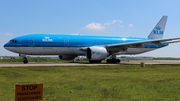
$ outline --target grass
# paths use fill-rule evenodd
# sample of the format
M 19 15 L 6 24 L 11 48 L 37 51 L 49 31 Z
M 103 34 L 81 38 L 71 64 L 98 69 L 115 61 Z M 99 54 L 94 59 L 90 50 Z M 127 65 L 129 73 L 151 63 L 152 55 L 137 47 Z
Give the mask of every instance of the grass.
M 53 63 L 68 62 L 68 63 L 71 62 L 88 62 L 88 60 L 86 59 L 81 59 L 80 61 L 76 60 L 72 61 L 74 60 L 62 60 L 58 58 L 52 58 L 54 59 L 50 58 L 43 58 L 31 57 L 27 57 L 27 58 L 29 62 L 44 63 L 50 62 Z M 19 57 L 21 58 L 15 58 L 9 59 L 11 58 L 0 59 L 0 63 L 22 63 L 23 62 L 23 58 Z
M 115 65 L 113 66 L 73 66 L 67 67 L 69 66 L 53 67 L 24 67 L 16 68 L 14 67 L 0 68 L 0 101 L 14 101 L 15 89 L 15 85 L 19 83 L 44 83 L 44 90 L 43 101 L 103 101 L 162 101 L 176 101 L 180 100 L 180 65 L 148 65 L 144 68 L 142 68 L 138 65 Z
M 28 58 L 28 60 L 29 62 L 53 62 L 53 63 L 57 63 L 57 62 L 67 62 L 66 60 L 60 60 L 60 59 L 51 59 L 51 58 L 37 58 L 36 56 L 35 58 Z M 0 63 L 16 63 L 19 62 L 22 63 L 23 62 L 23 58 L 14 58 L 14 59 L 0 59 Z M 68 62 L 70 62 L 68 61 Z

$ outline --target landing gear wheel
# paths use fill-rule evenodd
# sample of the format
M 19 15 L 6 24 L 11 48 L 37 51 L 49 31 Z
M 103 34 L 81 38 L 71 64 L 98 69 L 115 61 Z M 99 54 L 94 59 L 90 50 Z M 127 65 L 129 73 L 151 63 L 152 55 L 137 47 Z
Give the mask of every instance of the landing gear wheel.
M 120 63 L 120 59 L 116 59 L 112 58 L 114 59 L 107 59 L 106 62 L 109 63 Z
M 23 63 L 26 64 L 28 63 L 28 61 L 26 57 L 23 57 Z
M 24 62 L 22 63 L 27 64 L 28 62 L 28 60 L 26 59 L 22 61 Z
M 120 63 L 122 61 L 120 59 L 116 59 L 116 63 Z
M 101 63 L 101 60 L 89 60 L 89 63 Z

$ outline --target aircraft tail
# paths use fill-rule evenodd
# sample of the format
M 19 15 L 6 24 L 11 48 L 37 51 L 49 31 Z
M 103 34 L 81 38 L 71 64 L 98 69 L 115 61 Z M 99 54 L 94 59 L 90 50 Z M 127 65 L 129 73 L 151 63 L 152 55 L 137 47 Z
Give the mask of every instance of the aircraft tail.
M 164 32 L 167 19 L 167 16 L 163 16 L 154 28 L 149 35 L 148 38 L 153 39 L 159 39 L 163 38 L 163 36 Z

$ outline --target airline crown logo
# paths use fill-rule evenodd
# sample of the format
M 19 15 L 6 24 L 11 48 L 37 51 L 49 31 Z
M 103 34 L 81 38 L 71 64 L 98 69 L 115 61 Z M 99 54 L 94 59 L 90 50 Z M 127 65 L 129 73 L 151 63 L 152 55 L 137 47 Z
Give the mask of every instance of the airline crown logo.
M 153 29 L 154 34 L 163 34 L 163 30 L 162 32 L 161 27 L 157 26 L 158 27 L 155 27 L 154 31 Z
M 42 40 L 42 41 L 47 42 L 52 42 L 54 40 L 47 36 L 43 39 Z

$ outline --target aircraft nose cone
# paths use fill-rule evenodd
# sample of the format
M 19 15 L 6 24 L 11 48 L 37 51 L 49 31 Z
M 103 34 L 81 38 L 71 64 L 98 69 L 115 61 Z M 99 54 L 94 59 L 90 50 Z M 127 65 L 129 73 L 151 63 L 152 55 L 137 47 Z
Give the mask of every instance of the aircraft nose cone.
M 7 42 L 5 45 L 4 43 L 4 48 L 8 47 L 7 46 Z
M 4 48 L 7 50 L 12 50 L 9 48 L 11 48 L 7 42 L 5 45 L 4 43 Z
M 6 49 L 8 45 L 6 44 L 8 43 L 4 44 L 4 48 Z

